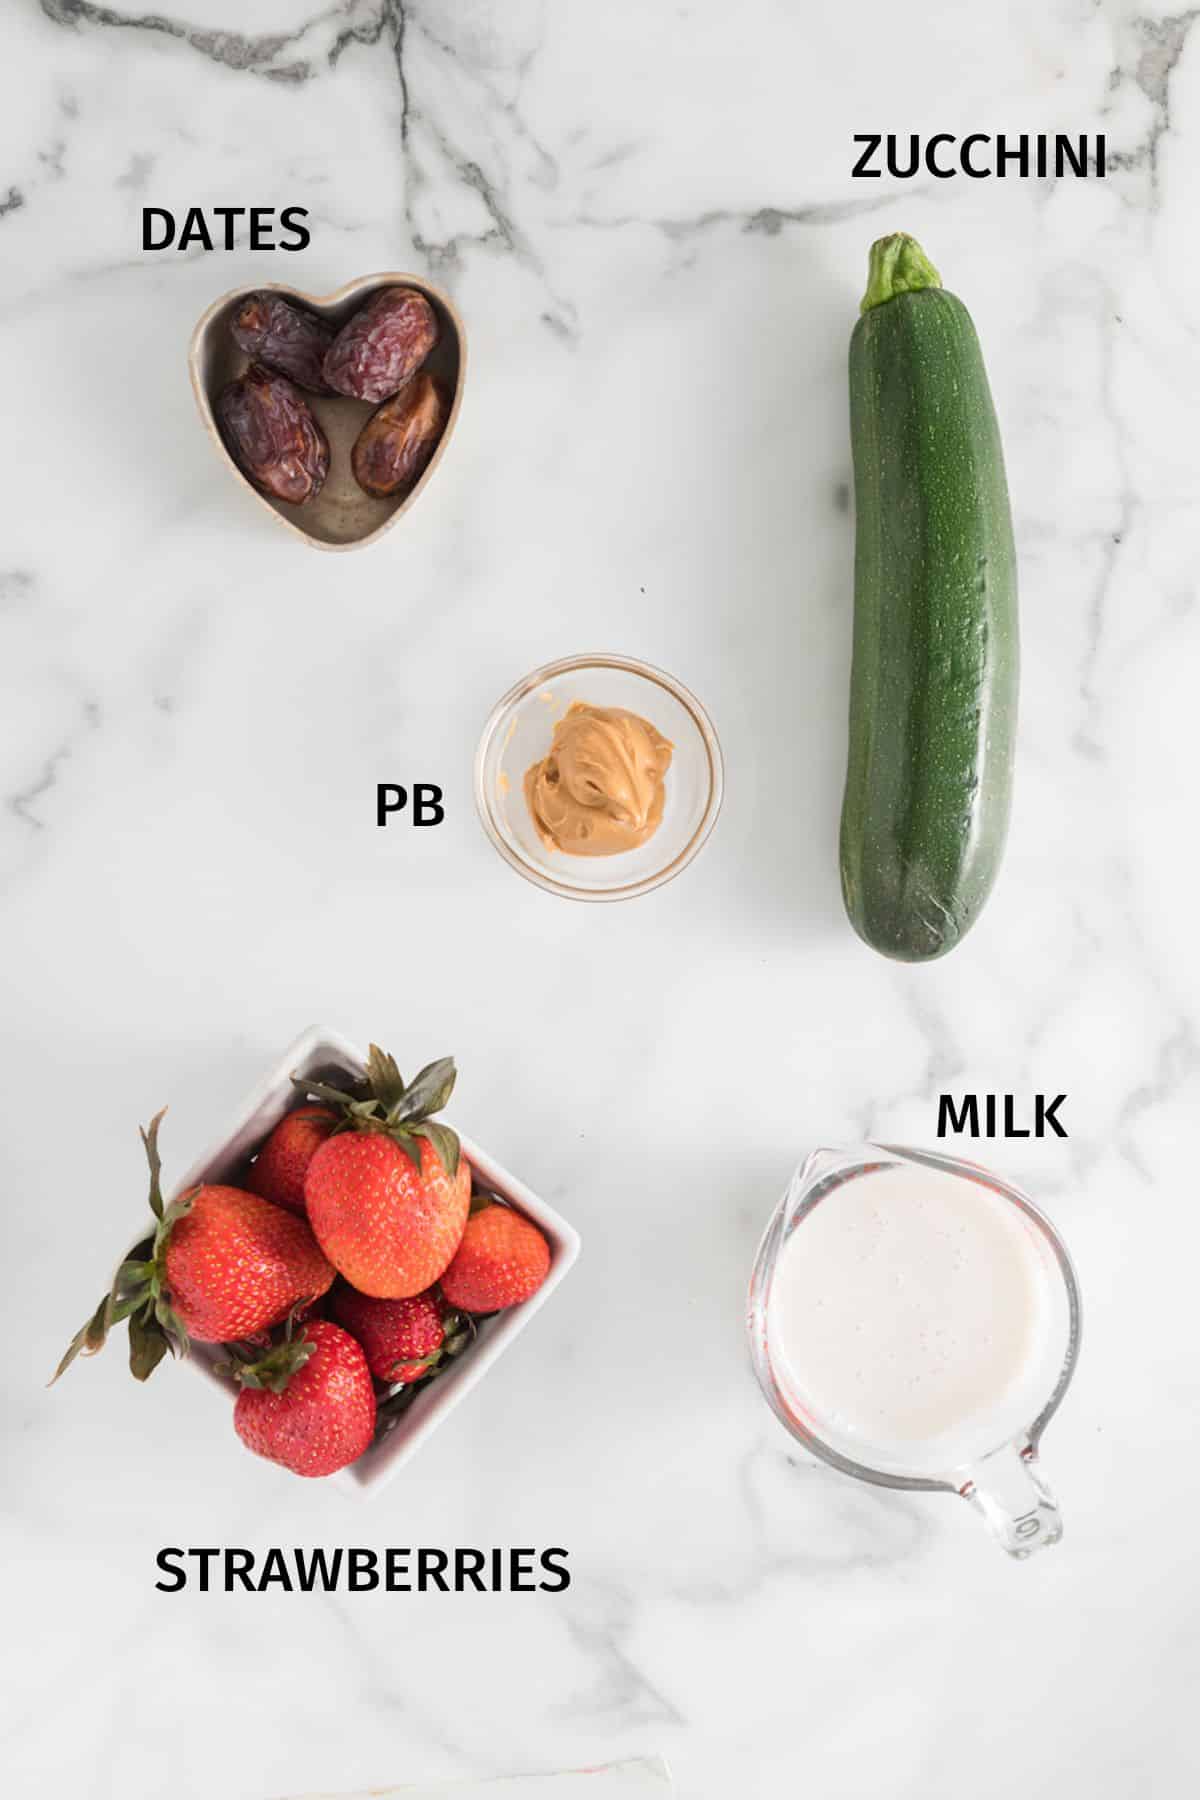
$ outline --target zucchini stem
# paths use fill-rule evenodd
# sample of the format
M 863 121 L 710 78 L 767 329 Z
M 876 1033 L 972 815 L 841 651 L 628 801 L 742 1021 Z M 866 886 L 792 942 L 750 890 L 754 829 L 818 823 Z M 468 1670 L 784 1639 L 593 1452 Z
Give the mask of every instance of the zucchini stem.
M 877 240 L 870 248 L 868 283 L 859 311 L 865 313 L 902 293 L 942 286 L 941 277 L 915 239 L 904 233 L 896 233 Z

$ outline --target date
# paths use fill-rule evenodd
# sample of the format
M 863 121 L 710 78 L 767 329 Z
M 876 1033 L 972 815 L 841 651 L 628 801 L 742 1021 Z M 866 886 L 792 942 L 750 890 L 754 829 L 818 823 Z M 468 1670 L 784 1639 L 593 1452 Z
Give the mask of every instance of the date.
M 324 358 L 323 373 L 327 385 L 340 394 L 376 403 L 396 393 L 428 357 L 438 339 L 438 322 L 429 301 L 412 288 L 397 287 L 382 290 L 344 324 Z
M 419 373 L 372 415 L 357 438 L 352 451 L 352 471 L 359 486 L 369 495 L 384 498 L 408 493 L 416 483 L 428 463 L 440 439 L 450 411 L 450 394 L 444 384 L 425 373 Z
M 283 376 L 253 364 L 242 377 L 224 388 L 217 402 L 217 416 L 233 458 L 255 487 L 267 496 L 295 505 L 304 505 L 319 495 L 329 470 L 329 445 L 324 433 L 298 388 Z
M 248 296 L 239 306 L 231 322 L 231 334 L 238 347 L 254 361 L 287 377 L 312 393 L 327 394 L 331 391 L 322 374 L 323 360 L 336 334 L 332 325 L 275 293 L 261 292 Z

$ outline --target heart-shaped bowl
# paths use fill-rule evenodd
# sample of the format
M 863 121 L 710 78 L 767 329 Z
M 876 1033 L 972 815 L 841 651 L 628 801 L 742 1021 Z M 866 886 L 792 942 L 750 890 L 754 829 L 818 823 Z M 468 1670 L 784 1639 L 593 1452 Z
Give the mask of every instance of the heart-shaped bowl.
M 363 548 L 390 530 L 426 488 L 446 450 L 459 416 L 466 365 L 466 339 L 461 319 L 450 298 L 420 277 L 399 271 L 360 276 L 327 296 L 315 297 L 283 283 L 261 282 L 233 289 L 212 303 L 195 326 L 189 353 L 189 372 L 201 419 L 218 454 L 237 480 L 257 501 L 305 543 L 314 548 L 337 551 Z M 277 292 L 339 327 L 381 288 L 405 286 L 421 292 L 433 308 L 439 323 L 439 340 L 423 367 L 443 380 L 452 394 L 451 409 L 438 445 L 417 483 L 406 495 L 377 499 L 360 490 L 351 470 L 351 448 L 375 405 L 342 396 L 303 395 L 330 442 L 330 471 L 318 497 L 299 507 L 260 494 L 235 463 L 217 423 L 215 406 L 223 387 L 243 374 L 250 360 L 233 342 L 230 326 L 238 306 L 252 293 Z

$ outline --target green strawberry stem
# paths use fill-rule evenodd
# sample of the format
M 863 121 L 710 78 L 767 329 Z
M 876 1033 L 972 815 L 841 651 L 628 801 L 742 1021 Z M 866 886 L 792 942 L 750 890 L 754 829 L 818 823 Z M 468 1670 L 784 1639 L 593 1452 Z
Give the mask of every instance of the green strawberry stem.
M 226 1344 L 229 1360 L 214 1365 L 216 1372 L 250 1388 L 267 1388 L 276 1393 L 284 1392 L 292 1378 L 313 1354 L 316 1348 L 303 1328 L 295 1335 L 298 1315 L 310 1301 L 300 1300 L 291 1308 L 284 1325 L 284 1338 L 264 1351 L 258 1346 L 246 1343 Z
M 448 1126 L 431 1118 L 447 1104 L 455 1084 L 457 1072 L 453 1057 L 443 1057 L 421 1069 L 411 1083 L 405 1084 L 394 1058 L 373 1044 L 369 1052 L 366 1077 L 351 1093 L 308 1077 L 292 1075 L 292 1082 L 299 1090 L 332 1106 L 339 1116 L 338 1130 L 372 1131 L 389 1135 L 420 1173 L 420 1152 L 415 1140 L 423 1138 L 429 1142 L 451 1178 L 457 1173 L 461 1150 L 457 1134 Z
M 395 1368 L 402 1366 L 408 1359 L 402 1357 L 398 1358 L 391 1372 L 393 1378 L 398 1379 L 402 1385 L 411 1385 L 422 1380 L 433 1371 L 442 1360 L 443 1350 L 439 1348 L 430 1352 L 416 1364 L 410 1373 L 402 1377 L 395 1377 Z
M 216 1365 L 218 1373 L 231 1377 L 242 1386 L 254 1389 L 268 1389 L 275 1394 L 283 1394 L 292 1379 L 315 1352 L 316 1347 L 302 1331 L 299 1337 L 288 1336 L 280 1343 L 249 1361 L 236 1354 L 227 1362 Z
M 165 1250 L 176 1221 L 192 1209 L 194 1191 L 167 1205 L 163 1201 L 157 1136 L 165 1108 L 140 1132 L 150 1171 L 149 1204 L 156 1221 L 156 1229 L 118 1268 L 112 1284 L 86 1323 L 76 1332 L 48 1385 L 53 1385 L 79 1355 L 91 1356 L 102 1349 L 113 1326 L 128 1320 L 130 1370 L 138 1381 L 147 1379 L 167 1352 L 183 1356 L 189 1349 L 188 1331 L 170 1306 L 165 1277 Z

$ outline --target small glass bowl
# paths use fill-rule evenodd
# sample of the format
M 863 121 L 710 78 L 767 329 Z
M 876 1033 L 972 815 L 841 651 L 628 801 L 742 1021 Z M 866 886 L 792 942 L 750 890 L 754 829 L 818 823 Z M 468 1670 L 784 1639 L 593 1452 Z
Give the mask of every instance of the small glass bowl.
M 475 759 L 475 798 L 481 821 L 496 850 L 523 876 L 549 892 L 580 901 L 612 901 L 646 893 L 676 876 L 695 856 L 713 830 L 723 797 L 723 760 L 715 729 L 696 697 L 669 675 L 635 658 L 590 653 L 560 660 L 533 671 L 501 698 L 486 722 Z M 592 705 L 624 708 L 644 718 L 673 743 L 673 756 L 666 778 L 665 814 L 656 832 L 639 849 L 600 857 L 577 856 L 547 847 L 538 836 L 524 798 L 525 771 L 546 756 L 556 723 L 576 700 Z

